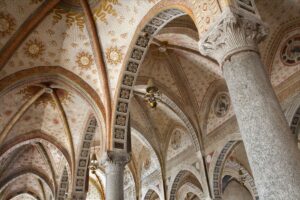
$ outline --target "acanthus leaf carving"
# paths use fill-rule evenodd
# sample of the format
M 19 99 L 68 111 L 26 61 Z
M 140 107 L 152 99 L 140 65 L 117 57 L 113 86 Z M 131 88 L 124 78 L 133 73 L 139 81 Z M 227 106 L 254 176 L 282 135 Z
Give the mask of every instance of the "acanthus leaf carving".
M 227 59 L 234 54 L 238 52 L 245 51 L 249 50 L 258 52 L 258 43 L 262 41 L 267 35 L 268 29 L 262 21 L 256 17 L 245 14 L 236 9 L 232 8 L 229 8 L 223 12 L 223 13 L 208 32 L 200 39 L 199 43 L 199 47 L 200 51 L 203 55 L 208 56 L 218 61 L 220 65 Z

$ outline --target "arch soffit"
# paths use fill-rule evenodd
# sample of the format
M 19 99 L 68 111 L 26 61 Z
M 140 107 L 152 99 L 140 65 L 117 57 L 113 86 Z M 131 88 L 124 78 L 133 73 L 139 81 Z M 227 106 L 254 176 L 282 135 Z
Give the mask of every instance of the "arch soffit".
M 90 148 L 92 144 L 93 139 L 95 135 L 97 124 L 97 120 L 92 114 L 88 119 L 84 132 L 82 136 L 81 145 L 79 152 L 79 156 L 77 160 L 76 167 L 76 174 L 74 178 L 76 180 L 72 183 L 74 184 L 74 189 L 78 192 L 84 192 L 85 188 L 86 188 L 87 180 L 86 176 L 87 176 L 88 165 L 90 157 Z

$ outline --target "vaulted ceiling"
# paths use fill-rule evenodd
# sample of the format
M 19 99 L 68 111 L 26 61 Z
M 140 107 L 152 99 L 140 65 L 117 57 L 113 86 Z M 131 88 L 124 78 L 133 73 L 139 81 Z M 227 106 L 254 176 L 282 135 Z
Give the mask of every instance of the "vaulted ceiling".
M 217 1 L 212 1 L 205 10 L 204 2 L 176 0 L 131 0 L 103 0 L 55 0 L 51 1 L 39 0 L 0 0 L 0 157 L 0 194 L 7 199 L 44 199 L 55 198 L 59 194 L 62 177 L 74 176 L 79 161 L 86 149 L 94 145 L 99 146 L 99 155 L 107 148 L 109 141 L 108 134 L 114 108 L 113 108 L 122 75 L 122 70 L 127 61 L 128 53 L 132 42 L 143 25 L 163 7 L 176 3 L 182 6 L 191 17 L 184 15 L 165 25 L 153 39 L 140 69 L 131 103 L 132 126 L 136 132 L 132 136 L 133 147 L 133 164 L 129 167 L 141 177 L 145 176 L 161 165 L 168 154 L 170 160 L 180 150 L 170 149 L 170 141 L 175 130 L 181 130 L 185 141 L 194 142 L 195 137 L 200 140 L 234 115 L 232 107 L 227 115 L 222 118 L 216 118 L 213 114 L 211 100 L 216 92 L 227 92 L 220 67 L 215 61 L 200 54 L 198 50 L 199 33 L 205 32 L 220 12 Z M 299 20 L 299 0 L 287 1 L 272 1 L 272 7 L 268 2 L 257 0 L 257 6 L 263 20 L 270 25 L 270 37 L 260 46 L 263 59 L 270 72 L 272 83 L 276 86 L 280 85 L 286 78 L 299 71 L 299 66 L 285 68 L 278 56 L 286 39 L 295 33 L 295 25 Z M 151 109 L 143 99 L 143 95 L 147 82 L 151 78 L 160 90 L 169 100 L 161 102 L 156 109 Z M 88 127 L 91 117 L 95 117 L 99 126 L 90 134 Z M 68 179 L 68 186 L 64 190 L 71 190 L 75 185 Z M 284 25 L 291 27 L 287 33 L 279 28 Z M 201 14 L 193 14 L 198 6 L 203 8 Z M 285 13 L 286 18 L 282 18 L 279 13 Z M 224 1 L 220 1 L 221 7 L 226 5 Z M 191 126 L 195 134 L 189 134 Z M 88 141 L 88 146 L 83 146 L 84 141 Z M 170 107 L 170 100 L 176 105 Z M 202 126 L 204 120 L 208 125 Z M 96 141 L 92 144 L 93 136 Z M 146 155 L 146 159 L 139 159 Z M 287 13 L 291 9 L 295 11 Z

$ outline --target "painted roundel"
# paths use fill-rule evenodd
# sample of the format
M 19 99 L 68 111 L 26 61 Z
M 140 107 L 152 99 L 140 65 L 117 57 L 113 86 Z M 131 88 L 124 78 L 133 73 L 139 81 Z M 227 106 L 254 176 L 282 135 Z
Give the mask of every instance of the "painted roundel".
M 300 64 L 300 34 L 298 34 L 293 36 L 287 40 L 282 48 L 280 57 L 281 57 L 282 62 L 286 65 L 291 66 L 298 64 Z
M 217 117 L 222 117 L 226 115 L 229 109 L 230 105 L 230 99 L 227 93 L 221 93 L 217 95 L 214 102 L 214 112 Z

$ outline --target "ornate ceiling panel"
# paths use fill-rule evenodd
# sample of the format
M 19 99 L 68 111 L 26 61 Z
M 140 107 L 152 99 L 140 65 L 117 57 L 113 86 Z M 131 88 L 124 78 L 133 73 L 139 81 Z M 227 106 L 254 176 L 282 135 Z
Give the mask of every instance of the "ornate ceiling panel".
M 197 65 L 190 60 L 189 60 L 184 57 L 179 56 L 181 63 L 182 66 L 186 76 L 187 76 L 188 81 L 191 88 L 190 88 L 195 97 L 196 97 L 199 108 L 201 107 L 202 100 L 206 93 L 208 88 L 213 81 L 217 79 L 215 75 L 204 68 L 203 65 Z
M 67 139 L 63 125 L 63 121 L 61 119 L 57 106 L 54 106 L 49 103 L 44 104 L 33 104 L 24 114 L 14 126 L 6 139 L 8 140 L 16 136 L 24 134 L 36 130 L 40 130 L 47 134 L 48 134 L 54 137 L 63 144 L 68 147 Z
M 29 174 L 25 174 L 20 176 L 8 185 L 5 190 L 5 194 L 8 196 L 16 194 L 16 192 L 21 191 L 25 191 L 23 192 L 30 191 L 35 192 L 35 194 L 42 198 L 43 196 L 40 184 L 37 177 L 33 176 Z M 46 188 L 45 187 L 45 191 L 49 192 L 50 191 Z
M 1 132 L 4 128 L 4 127 L 8 122 L 16 113 L 20 108 L 26 101 L 28 99 L 24 99 L 20 93 L 20 91 L 24 88 L 16 88 L 18 89 L 11 90 L 0 97 L 0 128 Z
M 85 130 L 84 131 L 89 116 L 92 112 L 91 108 L 90 107 L 87 102 L 82 99 L 81 97 L 74 93 L 72 93 L 70 101 L 67 103 L 63 104 L 63 108 L 67 116 L 68 121 L 70 129 L 72 134 L 74 145 L 76 147 L 81 146 L 80 142 L 82 141 L 83 134 Z
M 38 7 L 40 5 L 43 3 L 43 0 L 21 0 L 23 1 L 15 0 L 1 0 L 0 3 L 0 48 L 2 48 L 5 44 L 12 36 L 13 34 L 17 32 L 18 29 L 22 24 Z
M 43 120 L 44 114 L 45 109 L 43 105 L 37 105 L 39 106 L 33 105 L 30 106 L 30 107 L 24 114 L 16 123 L 11 130 L 8 135 L 6 139 L 6 141 L 7 141 L 16 136 L 18 136 L 29 132 L 35 130 L 40 130 L 43 124 Z M 55 129 L 57 129 L 61 130 L 60 126 L 55 126 Z
M 192 142 L 190 137 L 189 134 L 187 134 L 185 130 L 179 129 L 177 128 L 173 130 L 168 146 L 167 155 L 167 160 L 170 160 L 175 157 L 188 148 L 192 148 L 192 146 L 193 142 Z
M 116 0 L 115 3 L 109 3 L 109 1 L 104 1 L 108 4 L 112 5 L 111 15 L 107 13 L 109 12 L 102 11 L 104 17 L 97 17 L 97 12 L 95 13 L 97 21 L 96 22 L 99 35 L 100 33 L 102 45 L 105 52 L 105 58 L 109 80 L 109 84 L 111 88 L 111 94 L 114 94 L 119 76 L 121 71 L 124 58 L 125 54 L 128 50 L 130 43 L 138 24 L 140 23 L 142 18 L 157 1 L 147 0 L 144 1 L 138 0 L 129 1 L 125 0 Z
M 256 1 L 256 6 L 258 10 L 263 22 L 267 23 L 269 30 L 269 36 L 262 43 L 260 47 L 261 54 L 264 61 L 268 68 L 270 68 L 273 62 L 273 55 L 269 55 L 278 49 L 274 49 L 274 45 L 282 40 L 284 38 L 275 38 L 276 35 L 282 35 L 286 30 L 295 28 L 299 26 L 299 22 L 293 25 L 289 23 L 295 20 L 299 20 L 300 14 L 300 10 L 299 6 L 300 2 L 299 0 L 283 0 L 265 1 L 259 0 L 261 1 Z M 280 29 L 284 26 L 284 30 Z M 277 45 L 275 48 L 278 48 Z
M 139 76 L 143 77 L 143 76 L 147 77 L 151 77 L 154 81 L 156 81 L 161 84 L 163 84 L 163 86 L 169 90 L 179 98 L 181 98 L 180 94 L 176 85 L 174 78 L 173 78 L 169 69 L 171 67 L 167 60 L 166 56 L 161 51 L 160 53 L 157 47 L 152 47 L 154 48 L 150 48 L 150 52 L 147 54 L 139 72 Z
M 206 128 L 206 133 L 208 134 L 215 129 L 221 125 L 227 120 L 231 118 L 231 117 L 235 115 L 233 108 L 233 107 L 231 104 L 230 99 L 228 99 L 230 101 L 226 102 L 222 102 L 222 101 L 218 103 L 216 98 L 218 98 L 218 93 L 214 99 L 212 99 L 212 101 L 211 106 L 209 111 L 208 116 Z M 222 115 L 219 115 L 217 112 L 218 106 L 222 106 L 223 104 L 224 106 L 220 108 L 218 108 L 222 110 Z M 225 95 L 229 98 L 229 94 L 227 95 Z M 224 104 L 229 103 L 226 105 Z
M 271 81 L 273 85 L 273 86 L 277 86 L 289 77 L 300 70 L 300 51 L 299 49 L 297 54 L 297 47 L 300 46 L 300 27 L 297 27 L 299 28 L 286 34 L 280 44 L 276 52 L 275 57 L 273 61 L 271 76 Z M 293 58 L 296 62 L 291 64 L 285 63 L 284 56 L 287 57 L 286 59 L 292 60 Z M 299 38 L 296 40 L 294 39 Z
M 47 142 L 43 143 L 43 144 L 51 160 L 51 163 L 54 168 L 56 181 L 59 182 L 60 178 L 60 176 L 62 175 L 65 165 L 66 167 L 67 161 L 64 156 L 60 150 L 50 143 L 45 143 Z
M 155 132 L 159 135 L 161 139 L 165 138 L 166 137 L 171 126 L 175 124 L 180 124 L 181 122 L 181 120 L 171 111 L 166 109 L 165 110 L 163 106 L 158 106 L 155 110 L 150 108 L 147 111 L 154 127 Z
M 16 72 L 17 71 L 30 68 L 37 66 L 60 66 L 76 74 L 84 80 L 98 93 L 100 97 L 102 96 L 101 87 L 99 76 L 90 42 L 89 36 L 85 26 L 81 27 L 78 26 L 73 23 L 68 23 L 74 19 L 69 19 L 60 13 L 54 11 L 43 20 L 38 26 L 26 39 L 8 62 L 0 74 L 0 78 Z

